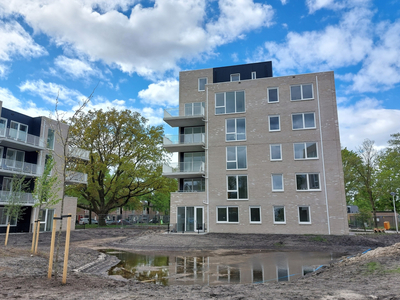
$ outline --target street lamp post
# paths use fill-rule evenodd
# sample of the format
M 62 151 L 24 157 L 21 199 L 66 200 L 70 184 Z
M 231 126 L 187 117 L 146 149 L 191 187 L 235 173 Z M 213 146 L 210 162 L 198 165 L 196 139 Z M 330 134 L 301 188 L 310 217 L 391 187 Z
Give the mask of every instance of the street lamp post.
M 396 228 L 396 233 L 398 233 L 398 227 L 397 214 L 395 204 L 395 196 L 397 196 L 395 192 L 393 192 L 389 193 L 393 196 L 393 203 L 394 209 L 394 213 Z

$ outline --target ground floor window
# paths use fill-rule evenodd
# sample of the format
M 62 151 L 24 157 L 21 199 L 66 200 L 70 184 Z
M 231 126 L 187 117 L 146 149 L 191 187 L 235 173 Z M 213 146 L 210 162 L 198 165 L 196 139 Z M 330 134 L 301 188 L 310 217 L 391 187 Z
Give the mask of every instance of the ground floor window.
M 200 207 L 192 206 L 190 207 L 178 207 L 177 210 L 177 231 L 204 231 L 205 229 L 203 209 L 203 207 Z
M 308 206 L 300 206 L 299 205 L 298 210 L 299 223 L 304 224 L 309 224 L 311 223 L 310 212 L 310 207 Z
M 239 222 L 238 211 L 238 207 L 236 206 L 226 206 L 222 207 L 217 207 L 217 223 L 237 223 Z
M 4 207 L 0 207 L 0 226 L 7 226 L 9 221 L 11 226 L 16 226 L 17 222 L 18 221 L 14 218 L 11 219 L 6 213 L 6 209 Z
M 261 222 L 261 207 L 259 206 L 250 206 L 249 210 L 250 216 L 250 223 L 256 223 L 260 224 Z
M 40 227 L 40 231 L 52 231 L 53 220 L 54 216 L 54 209 L 41 209 L 39 212 Z
M 285 216 L 285 207 L 283 206 L 274 206 L 274 223 L 277 224 L 284 224 L 286 223 Z

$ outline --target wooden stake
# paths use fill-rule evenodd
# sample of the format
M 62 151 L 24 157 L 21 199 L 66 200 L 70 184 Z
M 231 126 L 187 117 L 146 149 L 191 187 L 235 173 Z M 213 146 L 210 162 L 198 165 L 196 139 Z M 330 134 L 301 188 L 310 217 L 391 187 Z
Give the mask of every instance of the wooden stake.
M 7 229 L 6 233 L 5 246 L 7 246 L 9 234 L 10 226 L 10 222 L 8 222 Z
M 34 253 L 37 254 L 38 247 L 38 243 L 40 230 L 40 221 L 39 219 L 37 223 L 36 238 L 35 245 L 35 249 Z
M 52 236 L 51 240 L 50 253 L 49 261 L 48 274 L 48 278 L 51 279 L 52 275 L 53 260 L 54 252 L 55 237 L 56 231 L 56 223 L 57 221 L 56 216 L 57 218 L 56 213 L 53 218 Z
M 33 233 L 32 242 L 31 253 L 35 252 L 34 251 L 34 247 L 36 239 L 36 224 L 37 220 L 35 220 L 33 226 Z
M 63 275 L 62 284 L 66 284 L 67 273 L 68 263 L 69 248 L 70 238 L 70 233 L 72 217 L 71 214 L 68 214 L 67 229 L 66 236 L 65 249 L 64 262 Z

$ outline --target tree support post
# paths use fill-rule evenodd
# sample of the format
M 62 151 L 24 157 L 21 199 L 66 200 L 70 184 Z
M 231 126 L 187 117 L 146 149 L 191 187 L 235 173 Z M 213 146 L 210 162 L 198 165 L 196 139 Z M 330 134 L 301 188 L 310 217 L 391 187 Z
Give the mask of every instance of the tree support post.
M 56 226 L 57 220 L 62 220 L 62 218 L 57 218 L 56 213 L 53 218 L 52 236 L 51 240 L 50 251 L 49 261 L 48 274 L 48 278 L 51 279 L 52 275 L 53 260 L 54 252 L 55 237 L 56 231 Z
M 35 220 L 33 226 L 33 233 L 32 242 L 31 253 L 35 252 L 34 251 L 35 244 L 36 238 L 36 227 L 38 220 Z
M 70 214 L 61 217 L 68 217 L 67 226 L 66 238 L 65 247 L 64 261 L 63 274 L 62 284 L 66 284 L 67 272 L 68 266 L 68 262 L 69 248 L 70 238 L 71 220 L 72 215 Z
M 5 242 L 5 246 L 7 246 L 8 242 L 9 233 L 10 229 L 10 222 L 8 222 L 6 234 Z
M 34 254 L 37 254 L 38 247 L 38 243 L 40 230 L 40 219 L 38 219 L 37 222 L 36 237 L 35 245 Z

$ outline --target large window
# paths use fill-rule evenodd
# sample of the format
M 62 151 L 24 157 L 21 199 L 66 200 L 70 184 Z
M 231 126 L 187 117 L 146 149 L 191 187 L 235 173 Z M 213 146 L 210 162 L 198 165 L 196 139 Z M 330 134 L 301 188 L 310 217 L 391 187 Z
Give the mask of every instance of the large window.
M 282 191 L 284 190 L 283 181 L 283 175 L 281 174 L 273 174 L 271 175 L 272 185 L 272 191 Z
M 215 114 L 221 114 L 236 113 L 245 112 L 245 95 L 244 91 L 235 91 L 231 92 L 215 93 Z
M 304 143 L 294 143 L 294 159 L 316 159 L 318 158 L 317 147 L 317 143 L 315 142 L 308 142 Z
M 205 153 L 203 152 L 187 152 L 189 153 L 184 153 L 184 161 L 182 165 L 181 163 L 181 171 L 184 172 L 202 172 L 204 171 Z
M 261 207 L 259 206 L 250 206 L 249 209 L 249 215 L 250 223 L 260 224 L 261 222 Z
M 247 167 L 247 147 L 245 146 L 229 146 L 231 147 L 226 147 L 227 163 L 227 169 L 246 169 Z
M 320 190 L 320 186 L 319 175 L 318 173 L 304 173 L 300 174 L 296 174 L 296 180 L 297 190 Z
M 280 117 L 279 115 L 275 115 L 273 116 L 269 116 L 269 131 L 280 131 Z
M 305 113 L 293 114 L 292 117 L 292 128 L 293 130 L 302 129 L 308 129 L 315 128 L 315 116 L 313 112 L 311 113 Z
M 7 119 L 4 118 L 0 118 L 0 136 L 5 136 L 6 131 Z
M 281 144 L 271 144 L 270 147 L 270 160 L 273 161 L 278 161 L 282 160 L 282 149 Z
M 222 207 L 217 207 L 217 223 L 238 223 L 239 221 L 238 207 L 236 206 L 224 206 Z
M 199 116 L 204 115 L 204 102 L 198 102 L 194 103 L 185 103 L 185 116 Z
M 226 119 L 226 141 L 236 141 L 245 140 L 246 138 L 246 123 L 245 118 L 238 118 L 234 119 Z
M 4 207 L 0 207 L 0 226 L 7 226 L 9 221 L 11 226 L 15 226 L 17 224 L 17 220 L 14 218 L 12 219 L 6 214 L 5 209 Z
M 238 73 L 234 74 L 231 74 L 230 77 L 230 81 L 233 81 L 231 82 L 236 81 L 240 81 L 240 74 Z
M 204 143 L 204 137 L 205 127 L 203 126 L 199 126 L 197 127 L 186 127 L 183 129 L 184 133 L 183 135 L 180 135 L 180 143 L 188 144 L 193 143 Z
M 205 91 L 205 86 L 207 83 L 207 78 L 199 78 L 198 81 L 198 91 Z
M 310 211 L 310 207 L 308 206 L 300 206 L 298 207 L 298 211 L 299 223 L 301 223 L 310 224 L 311 222 Z
M 228 175 L 227 178 L 227 189 L 228 199 L 248 199 L 247 177 L 246 175 L 245 175 Z
M 10 129 L 9 133 L 10 137 L 16 139 L 26 142 L 28 133 L 28 126 L 24 124 L 13 121 L 11 121 L 10 124 Z
M 54 138 L 55 140 L 54 130 L 52 129 L 48 129 L 47 142 L 47 148 L 53 150 L 54 150 Z
M 25 152 L 12 149 L 8 148 L 7 150 L 6 157 L 6 166 L 13 168 L 22 169 L 24 161 L 25 153 Z
M 270 103 L 274 103 L 279 102 L 279 91 L 277 87 L 272 87 L 274 88 L 269 88 L 267 89 L 268 93 L 268 102 Z
M 183 182 L 183 192 L 204 192 L 205 190 L 205 179 L 203 178 L 200 178 L 196 179 L 184 179 Z
M 291 86 L 291 100 L 293 101 L 304 100 L 313 99 L 313 89 L 312 84 L 301 84 L 303 85 L 299 85 Z
M 285 207 L 283 206 L 274 206 L 274 223 L 277 224 L 284 224 L 286 223 L 285 214 Z

